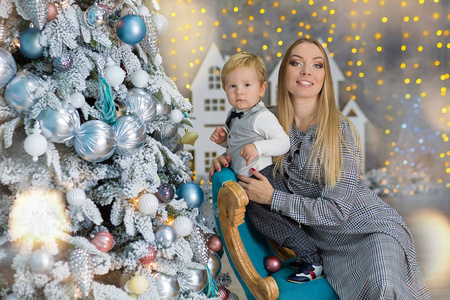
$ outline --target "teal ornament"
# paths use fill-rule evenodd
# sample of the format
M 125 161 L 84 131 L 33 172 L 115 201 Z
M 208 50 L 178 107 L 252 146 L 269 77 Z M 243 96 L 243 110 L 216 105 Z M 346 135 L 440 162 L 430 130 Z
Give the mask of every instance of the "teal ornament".
M 40 29 L 34 28 L 28 28 L 21 34 L 19 38 L 20 46 L 20 52 L 25 56 L 31 59 L 35 59 L 39 58 L 43 56 L 44 47 L 40 45 L 39 40 L 41 33 Z
M 202 189 L 196 184 L 192 182 L 188 182 L 181 185 L 177 188 L 176 193 L 179 199 L 183 198 L 189 207 L 199 207 L 202 205 L 204 198 L 204 194 Z
M 130 15 L 125 16 L 121 18 L 117 24 L 116 32 L 120 40 L 125 43 L 131 45 L 136 44 L 142 41 L 146 35 L 146 26 L 144 20 L 140 17 L 136 15 Z
M 111 157 L 115 150 L 116 144 L 114 132 L 111 126 L 100 120 L 91 120 L 82 124 L 79 131 L 75 137 L 74 142 L 75 150 L 80 157 L 91 162 L 101 162 Z
M 7 51 L 1 48 L 0 49 L 0 88 L 1 88 L 5 87 L 8 83 L 12 79 L 16 76 L 17 68 L 16 63 L 12 55 Z
M 35 93 L 38 87 L 42 84 L 42 80 L 38 77 L 33 74 L 26 71 L 22 71 L 13 78 L 7 85 L 5 91 L 5 99 L 10 106 L 14 108 L 16 112 L 20 114 L 27 115 L 31 112 L 33 106 L 38 100 L 34 93 Z
M 72 139 L 76 135 L 80 128 L 80 118 L 77 110 L 73 106 L 66 103 L 61 103 L 61 109 L 57 110 L 50 108 L 41 111 L 36 120 L 39 124 L 43 135 L 50 141 L 54 143 L 63 143 Z

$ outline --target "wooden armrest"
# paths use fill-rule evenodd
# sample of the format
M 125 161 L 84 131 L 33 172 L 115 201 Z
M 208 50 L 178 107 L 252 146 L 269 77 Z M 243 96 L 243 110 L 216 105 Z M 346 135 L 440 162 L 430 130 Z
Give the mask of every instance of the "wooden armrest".
M 263 279 L 257 272 L 248 256 L 239 233 L 238 226 L 244 222 L 245 208 L 249 201 L 247 195 L 240 185 L 231 180 L 224 183 L 222 187 L 219 191 L 217 200 L 219 213 L 219 220 L 224 240 L 230 255 L 240 275 L 251 292 L 258 299 L 266 299 L 270 300 L 279 298 L 279 291 L 275 280 L 270 275 Z

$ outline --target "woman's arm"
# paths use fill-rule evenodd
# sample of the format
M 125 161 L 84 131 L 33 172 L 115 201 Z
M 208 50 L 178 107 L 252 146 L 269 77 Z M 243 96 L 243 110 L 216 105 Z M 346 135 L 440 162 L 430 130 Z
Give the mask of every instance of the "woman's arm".
M 353 203 L 358 185 L 360 184 L 361 164 L 361 154 L 358 149 L 358 145 L 354 140 L 348 124 L 345 124 L 341 129 L 345 140 L 349 149 L 343 146 L 343 169 L 341 173 L 341 177 L 334 187 L 324 187 L 319 198 L 310 198 L 299 195 L 286 193 L 279 190 L 272 190 L 272 195 L 271 199 L 267 199 L 267 195 L 271 193 L 270 187 L 262 181 L 250 178 L 238 177 L 243 181 L 242 185 L 249 195 L 249 199 L 256 202 L 266 204 L 270 204 L 272 209 L 292 218 L 300 223 L 313 226 L 337 226 L 345 223 L 352 211 Z

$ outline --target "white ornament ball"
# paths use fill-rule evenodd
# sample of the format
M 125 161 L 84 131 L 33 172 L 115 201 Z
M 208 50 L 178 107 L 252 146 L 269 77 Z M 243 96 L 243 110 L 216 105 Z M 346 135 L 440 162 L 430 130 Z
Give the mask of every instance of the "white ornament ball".
M 187 235 L 191 234 L 192 230 L 193 230 L 193 226 L 192 222 L 188 217 L 184 216 L 178 216 L 174 221 L 172 226 L 175 230 L 178 236 L 183 237 L 187 236 Z
M 147 215 L 156 213 L 157 209 L 158 209 L 159 203 L 158 199 L 155 195 L 147 193 L 147 194 L 142 195 L 139 199 L 138 206 L 139 211 L 144 214 Z
M 183 115 L 181 111 L 177 109 L 173 109 L 170 114 L 172 122 L 174 123 L 178 123 L 182 121 L 183 117 Z
M 106 63 L 106 67 L 104 70 L 105 77 L 109 85 L 115 89 L 116 90 L 118 90 L 118 86 L 124 81 L 125 75 L 125 71 L 119 66 L 109 57 L 108 56 Z
M 50 272 L 52 270 L 54 262 L 54 258 L 53 255 L 46 251 L 41 249 L 37 249 L 39 250 L 36 250 L 32 253 L 29 261 L 29 265 L 31 269 L 34 273 L 42 274 L 46 274 Z
M 78 188 L 73 188 L 67 192 L 66 197 L 68 204 L 75 207 L 79 207 L 83 205 L 87 199 L 85 193 L 82 189 Z
M 131 81 L 135 87 L 140 88 L 144 88 L 147 84 L 149 79 L 149 75 L 146 71 L 142 70 L 137 70 L 139 71 L 135 71 L 131 76 Z
M 77 108 L 77 109 L 82 107 L 85 103 L 85 98 L 83 94 L 79 92 L 76 92 L 70 96 L 70 103 L 73 107 Z
M 160 14 L 155 14 L 152 18 L 152 19 L 156 26 L 157 30 L 159 36 L 162 36 L 167 32 L 168 28 L 168 21 L 165 16 L 164 16 Z
M 141 6 L 137 6 L 137 8 L 139 15 L 143 16 L 145 17 L 150 15 L 149 9 L 145 6 L 143 5 L 139 5 Z
M 27 137 L 24 142 L 24 148 L 27 153 L 33 157 L 33 161 L 37 161 L 39 156 L 45 153 L 47 149 L 48 143 L 46 138 L 41 134 L 40 135 L 41 131 L 39 128 L 39 124 L 37 121 L 32 131 L 33 133 L 28 136 Z

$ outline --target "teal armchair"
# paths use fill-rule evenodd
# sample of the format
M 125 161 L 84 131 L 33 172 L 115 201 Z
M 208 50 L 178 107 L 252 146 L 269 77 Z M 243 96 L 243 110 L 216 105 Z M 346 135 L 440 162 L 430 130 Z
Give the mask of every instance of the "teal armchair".
M 280 247 L 259 233 L 245 218 L 245 208 L 249 200 L 245 192 L 236 181 L 235 173 L 227 168 L 222 168 L 221 172 L 216 172 L 212 178 L 213 201 L 217 204 L 218 214 L 216 221 L 219 234 L 224 242 L 224 250 L 236 275 L 244 290 L 248 299 L 262 299 L 266 300 L 279 299 L 287 299 L 291 300 L 304 299 L 336 300 L 338 297 L 324 277 L 311 282 L 299 284 L 287 282 L 285 278 L 295 270 L 289 268 L 289 263 L 294 257 L 293 252 L 286 248 Z M 280 271 L 270 274 L 264 267 L 264 257 L 277 255 L 283 263 Z

